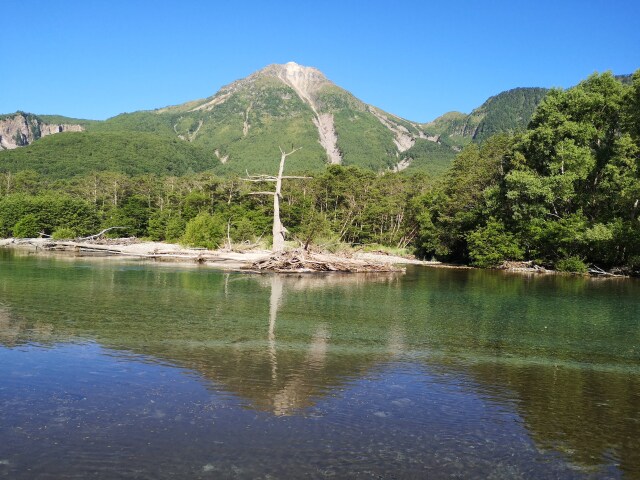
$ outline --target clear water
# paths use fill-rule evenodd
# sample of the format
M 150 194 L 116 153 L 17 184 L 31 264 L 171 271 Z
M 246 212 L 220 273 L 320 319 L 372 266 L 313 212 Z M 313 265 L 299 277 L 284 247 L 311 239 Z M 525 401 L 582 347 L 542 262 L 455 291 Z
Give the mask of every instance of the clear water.
M 0 250 L 0 478 L 22 479 L 109 478 L 142 479 L 185 478 L 640 478 L 640 282 L 632 280 L 594 280 L 582 278 L 508 275 L 498 272 L 413 268 L 403 275 L 256 276 L 177 266 L 35 257 Z

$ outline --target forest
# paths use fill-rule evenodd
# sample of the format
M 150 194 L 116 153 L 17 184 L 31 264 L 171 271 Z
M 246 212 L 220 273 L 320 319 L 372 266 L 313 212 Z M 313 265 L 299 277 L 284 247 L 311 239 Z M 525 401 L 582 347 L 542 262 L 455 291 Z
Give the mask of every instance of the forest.
M 359 168 L 333 165 L 304 175 L 311 178 L 284 180 L 280 215 L 293 243 L 328 249 L 352 248 L 383 249 L 413 253 L 422 258 L 494 268 L 506 261 L 531 261 L 546 268 L 583 273 L 591 265 L 632 274 L 640 274 L 640 69 L 626 85 L 609 73 L 594 74 L 570 90 L 551 89 L 537 107 L 526 130 L 515 134 L 501 133 L 465 147 L 442 176 L 409 171 L 381 174 Z M 270 244 L 272 197 L 251 193 L 273 189 L 273 185 L 245 181 L 242 176 L 218 176 L 211 172 L 189 173 L 161 171 L 141 174 L 83 170 L 80 175 L 50 175 L 0 166 L 0 237 L 32 237 L 44 234 L 63 239 L 87 235 L 112 226 L 126 227 L 116 234 L 215 248 L 230 240 L 237 245 Z

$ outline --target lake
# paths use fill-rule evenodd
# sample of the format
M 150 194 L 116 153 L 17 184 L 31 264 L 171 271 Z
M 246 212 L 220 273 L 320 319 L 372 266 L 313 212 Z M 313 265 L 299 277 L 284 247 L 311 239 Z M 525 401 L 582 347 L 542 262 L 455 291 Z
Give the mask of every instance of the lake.
M 42 257 L 0 249 L 0 478 L 23 479 L 108 478 L 142 479 L 239 478 L 640 478 L 640 283 L 636 280 L 506 274 L 502 272 L 409 267 L 406 274 L 332 275 L 250 275 L 168 264 Z

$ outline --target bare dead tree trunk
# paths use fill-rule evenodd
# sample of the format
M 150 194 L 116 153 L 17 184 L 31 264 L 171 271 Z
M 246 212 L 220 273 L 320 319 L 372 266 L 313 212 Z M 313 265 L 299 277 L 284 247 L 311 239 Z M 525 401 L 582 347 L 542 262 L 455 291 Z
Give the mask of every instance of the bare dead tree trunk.
M 287 155 L 281 148 L 281 158 L 278 175 L 276 178 L 276 184 L 273 207 L 274 211 L 272 231 L 273 239 L 272 251 L 276 252 L 284 250 L 286 230 L 282 224 L 280 217 L 280 202 L 281 196 L 282 176 L 283 174 L 285 161 L 287 156 L 296 151 L 294 150 Z
M 262 194 L 274 196 L 273 209 L 274 209 L 272 231 L 273 238 L 272 251 L 277 252 L 284 250 L 285 244 L 285 238 L 287 231 L 281 221 L 280 212 L 280 207 L 282 180 L 295 178 L 300 179 L 308 178 L 310 177 L 290 176 L 283 176 L 285 161 L 287 157 L 300 149 L 300 148 L 295 149 L 287 153 L 280 148 L 281 157 L 278 174 L 276 177 L 266 175 L 250 176 L 244 180 L 255 182 L 261 182 L 270 181 L 276 183 L 276 187 L 274 192 L 252 192 L 251 194 L 257 195 Z

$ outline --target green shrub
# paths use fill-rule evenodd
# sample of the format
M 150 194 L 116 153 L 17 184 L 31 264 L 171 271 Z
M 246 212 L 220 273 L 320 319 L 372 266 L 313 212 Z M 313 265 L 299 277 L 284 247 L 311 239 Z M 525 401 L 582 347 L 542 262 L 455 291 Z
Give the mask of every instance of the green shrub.
M 467 236 L 469 254 L 473 265 L 485 268 L 498 266 L 506 260 L 521 260 L 523 257 L 523 251 L 514 236 L 510 233 L 506 231 L 504 225 L 500 222 L 492 218 L 487 225 L 469 233 Z
M 218 215 L 211 215 L 207 213 L 200 213 L 187 223 L 184 235 L 181 240 L 185 245 L 196 247 L 204 247 L 210 249 L 214 249 L 220 246 L 224 241 L 226 233 L 226 222 Z
M 19 238 L 31 238 L 38 237 L 40 233 L 41 229 L 41 225 L 39 219 L 33 214 L 27 214 L 20 219 L 13 227 L 13 236 Z
M 72 239 L 76 237 L 76 233 L 73 229 L 65 227 L 61 227 L 57 229 L 52 233 L 52 239 L 55 240 L 59 240 Z
M 587 273 L 588 269 L 586 265 L 581 258 L 574 256 L 572 257 L 568 257 L 560 260 L 555 263 L 555 268 L 557 271 L 574 273 L 578 273 L 582 274 Z
M 235 242 L 254 242 L 256 238 L 256 229 L 250 219 L 246 218 L 241 218 L 236 222 L 234 222 L 231 234 L 232 237 Z
M 173 217 L 168 220 L 166 225 L 164 238 L 168 241 L 175 242 L 179 240 L 185 232 L 186 223 L 183 218 L 177 217 Z

